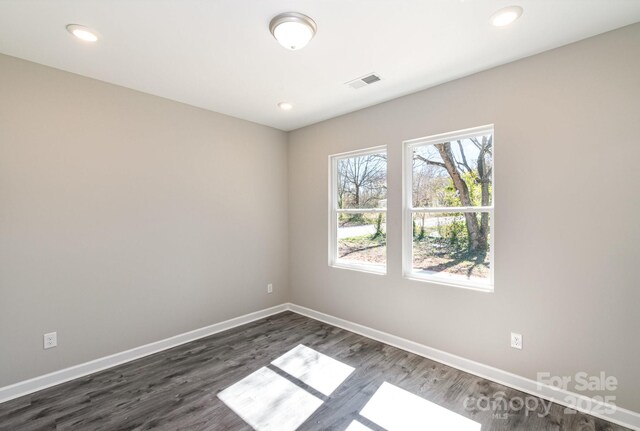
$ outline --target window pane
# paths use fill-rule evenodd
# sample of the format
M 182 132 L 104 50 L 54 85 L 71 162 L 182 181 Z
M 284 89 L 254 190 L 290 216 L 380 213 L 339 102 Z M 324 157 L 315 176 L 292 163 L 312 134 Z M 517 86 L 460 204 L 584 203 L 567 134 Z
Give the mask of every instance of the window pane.
M 490 231 L 490 214 L 486 212 L 458 213 L 422 213 L 413 214 L 413 272 L 419 274 L 448 276 L 453 280 L 489 281 L 490 269 Z
M 492 200 L 493 136 L 490 134 L 438 144 L 413 147 L 413 207 L 420 207 L 490 206 Z
M 386 208 L 386 200 L 387 186 L 386 182 L 387 170 L 387 159 L 385 153 L 372 154 L 340 159 L 337 162 L 337 206 L 341 209 L 368 208 Z
M 338 216 L 338 260 L 345 262 L 374 265 L 383 268 L 386 264 L 386 213 L 358 213 L 350 214 L 340 213 Z

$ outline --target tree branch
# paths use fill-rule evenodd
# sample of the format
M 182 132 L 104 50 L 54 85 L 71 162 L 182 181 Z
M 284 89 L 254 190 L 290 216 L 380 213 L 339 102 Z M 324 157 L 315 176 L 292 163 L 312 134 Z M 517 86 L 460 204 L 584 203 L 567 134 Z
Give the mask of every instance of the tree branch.
M 461 163 L 454 159 L 457 165 L 460 166 L 464 167 L 467 171 L 468 173 L 472 172 L 472 170 L 468 164 L 464 150 L 461 140 L 457 140 L 457 142 L 463 162 Z
M 427 164 L 437 166 L 444 168 L 446 168 L 445 164 L 443 163 L 430 160 L 418 154 L 414 154 L 414 160 L 416 159 L 421 161 Z

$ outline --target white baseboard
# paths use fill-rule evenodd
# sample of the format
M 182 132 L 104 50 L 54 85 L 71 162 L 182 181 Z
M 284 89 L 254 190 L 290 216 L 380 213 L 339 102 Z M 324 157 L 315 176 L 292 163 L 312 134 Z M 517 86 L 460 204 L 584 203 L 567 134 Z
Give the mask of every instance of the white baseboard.
M 362 325 L 294 304 L 287 303 L 241 316 L 145 345 L 111 355 L 0 388 L 0 403 L 109 368 L 165 350 L 288 310 L 344 329 L 450 366 L 480 377 L 496 382 L 515 389 L 635 430 L 640 430 L 640 414 L 620 407 L 608 406 L 601 402 L 581 395 L 546 385 L 541 385 L 536 381 L 430 347 Z M 582 404 L 566 402 L 573 399 Z M 606 412 L 611 409 L 611 413 Z
M 575 393 L 547 385 L 542 385 L 536 381 L 502 370 L 433 348 L 393 335 L 349 321 L 294 304 L 287 304 L 287 308 L 291 311 L 364 336 L 441 363 L 512 388 L 556 403 L 635 430 L 640 430 L 640 414 L 620 407 L 607 405 L 600 401 Z M 576 402 L 569 402 L 565 400 L 576 400 Z
M 248 323 L 288 310 L 288 304 L 282 304 L 254 312 L 201 328 L 138 347 L 67 368 L 0 388 L 0 403 L 81 377 L 165 350 Z

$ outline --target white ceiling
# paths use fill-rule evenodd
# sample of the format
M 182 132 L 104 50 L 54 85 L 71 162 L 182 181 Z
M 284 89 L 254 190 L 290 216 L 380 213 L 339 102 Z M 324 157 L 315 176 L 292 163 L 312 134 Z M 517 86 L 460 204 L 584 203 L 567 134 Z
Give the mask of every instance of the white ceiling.
M 0 0 L 0 52 L 97 79 L 285 130 L 294 129 L 610 30 L 640 21 L 640 0 L 37 0 Z M 270 18 L 285 11 L 297 11 L 311 16 L 318 25 L 317 35 L 306 48 L 296 52 L 285 50 L 272 37 L 268 29 Z M 489 17 L 496 9 L 516 3 L 524 8 L 524 15 L 509 28 L 496 28 L 489 25 Z M 96 44 L 82 43 L 68 34 L 64 27 L 70 23 L 83 24 L 99 31 L 103 38 Z M 370 72 L 379 73 L 384 80 L 356 91 L 343 84 Z M 295 107 L 286 113 L 275 106 L 282 101 L 291 102 Z

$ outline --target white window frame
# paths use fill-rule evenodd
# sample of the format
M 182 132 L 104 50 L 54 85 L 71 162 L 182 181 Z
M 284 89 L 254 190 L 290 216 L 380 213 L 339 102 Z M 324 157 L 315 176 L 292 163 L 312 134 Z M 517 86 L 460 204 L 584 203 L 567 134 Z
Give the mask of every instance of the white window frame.
M 355 157 L 382 153 L 387 154 L 387 145 L 369 148 L 336 154 L 329 156 L 329 187 L 328 254 L 328 262 L 330 267 L 353 270 L 383 275 L 387 273 L 388 254 L 384 265 L 379 265 L 360 263 L 338 259 L 338 214 L 343 213 L 383 213 L 386 221 L 387 211 L 387 205 L 383 208 L 351 209 L 338 209 L 337 186 L 338 173 L 337 168 L 339 160 Z M 388 158 L 387 160 L 387 176 L 388 174 Z
M 491 205 L 487 206 L 459 207 L 413 207 L 413 149 L 417 147 L 436 144 L 459 139 L 469 138 L 489 133 L 493 135 L 493 152 L 495 160 L 495 143 L 494 124 L 482 126 L 420 138 L 409 140 L 403 142 L 403 213 L 402 234 L 403 238 L 402 245 L 403 254 L 402 259 L 403 277 L 407 279 L 488 292 L 494 292 L 494 278 L 495 262 L 494 255 L 495 231 L 494 227 L 495 221 L 494 211 L 495 205 L 495 161 L 492 171 L 492 192 Z M 413 214 L 420 212 L 436 213 L 449 212 L 489 212 L 490 223 L 489 258 L 490 264 L 488 281 L 465 280 L 443 275 L 418 273 L 413 271 Z

